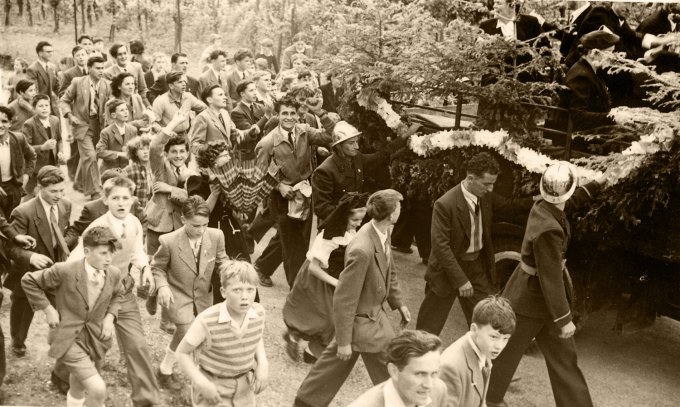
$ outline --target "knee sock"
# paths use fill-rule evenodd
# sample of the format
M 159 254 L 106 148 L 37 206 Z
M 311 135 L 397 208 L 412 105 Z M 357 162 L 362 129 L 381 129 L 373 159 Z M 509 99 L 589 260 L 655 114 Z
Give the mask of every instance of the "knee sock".
M 165 375 L 169 375 L 173 373 L 173 368 L 175 361 L 175 352 L 168 347 L 166 350 L 166 354 L 159 367 L 160 372 Z
M 66 406 L 69 407 L 84 407 L 85 399 L 86 398 L 77 399 L 73 397 L 70 391 L 67 393 Z

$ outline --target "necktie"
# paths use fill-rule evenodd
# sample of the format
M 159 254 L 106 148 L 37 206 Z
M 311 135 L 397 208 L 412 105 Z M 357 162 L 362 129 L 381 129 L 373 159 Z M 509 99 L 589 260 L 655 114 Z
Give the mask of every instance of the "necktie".
M 180 167 L 175 167 L 175 170 L 177 178 L 177 185 L 179 188 L 183 188 L 184 187 L 184 183 L 182 180 L 181 176 Z
M 252 117 L 254 121 L 255 120 L 254 105 L 255 104 L 251 104 L 249 108 L 250 109 L 251 117 Z
M 123 72 L 127 72 L 127 68 L 125 67 L 123 67 L 122 70 Z
M 288 134 L 288 139 L 293 149 L 294 151 L 295 149 L 295 145 L 294 132 L 292 131 L 291 130 Z
M 126 236 L 126 224 L 124 223 L 122 223 L 121 228 L 121 239 L 124 239 Z
M 222 115 L 220 114 L 218 114 L 219 119 L 225 131 L 226 131 L 226 124 Z
M 217 74 L 218 78 L 218 83 L 221 88 L 223 84 L 222 79 L 220 74 Z
M 52 229 L 54 238 L 56 237 L 57 242 L 62 252 L 63 258 L 67 258 L 70 252 L 67 246 L 63 235 L 59 227 L 57 217 L 57 209 L 56 205 L 52 205 L 50 212 L 50 222 Z
M 482 374 L 484 383 L 483 384 L 483 385 L 485 389 L 487 385 L 489 380 L 490 372 L 491 368 L 489 366 L 485 365 L 482 369 Z
M 83 76 L 86 76 L 88 73 L 86 68 L 81 68 L 81 69 Z
M 479 201 L 478 199 L 475 203 L 474 209 L 475 211 L 475 215 L 479 215 Z
M 241 77 L 242 80 L 245 80 L 245 72 L 242 72 Z

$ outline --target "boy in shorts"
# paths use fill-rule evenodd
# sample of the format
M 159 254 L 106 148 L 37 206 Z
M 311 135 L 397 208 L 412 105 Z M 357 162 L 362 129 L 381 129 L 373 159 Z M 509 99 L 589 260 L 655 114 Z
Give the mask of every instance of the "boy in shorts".
M 111 346 L 111 340 L 114 330 L 114 320 L 117 316 L 123 291 L 122 281 L 125 274 L 111 264 L 113 253 L 120 248 L 119 242 L 107 227 L 92 227 L 83 236 L 84 256 L 68 262 L 57 263 L 47 269 L 26 273 L 22 279 L 22 286 L 34 311 L 41 310 L 45 313 L 50 329 L 48 340 L 50 344 L 49 356 L 57 359 L 57 363 L 65 366 L 69 373 L 70 390 L 67 395 L 67 407 L 83 407 L 87 401 L 87 406 L 103 406 L 106 398 L 106 386 L 98 370 L 106 352 Z M 56 308 L 50 304 L 46 294 L 47 290 L 55 290 L 55 298 Z
M 259 279 L 253 265 L 244 261 L 233 261 L 220 268 L 221 285 L 220 289 L 225 301 L 212 306 L 198 315 L 177 348 L 176 354 L 177 362 L 192 382 L 192 404 L 196 407 L 210 406 L 231 407 L 255 406 L 255 394 L 259 393 L 267 386 L 268 372 L 268 364 L 262 337 L 264 329 L 265 312 L 263 307 L 254 300 Z

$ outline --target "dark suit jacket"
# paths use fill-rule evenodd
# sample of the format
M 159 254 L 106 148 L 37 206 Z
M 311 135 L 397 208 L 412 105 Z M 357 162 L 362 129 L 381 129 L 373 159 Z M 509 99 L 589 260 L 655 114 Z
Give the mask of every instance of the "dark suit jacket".
M 98 158 L 102 159 L 100 172 L 113 168 L 123 168 L 128 165 L 129 161 L 127 157 L 123 158 L 117 157 L 117 153 L 122 151 L 128 141 L 137 136 L 137 129 L 129 124 L 125 124 L 125 133 L 121 135 L 115 124 L 110 125 L 101 131 L 99 140 L 96 146 L 96 153 Z
M 41 63 L 36 61 L 28 67 L 26 71 L 26 74 L 29 79 L 36 83 L 38 93 L 47 95 L 50 97 L 52 108 L 52 114 L 59 116 L 58 96 L 60 89 L 59 80 L 57 76 L 57 71 L 54 65 L 49 62 L 47 66 L 48 68 L 46 72 Z
M 198 98 L 200 99 L 202 95 L 204 90 L 214 85 L 219 85 L 221 79 L 221 87 L 224 91 L 228 98 L 231 105 L 231 98 L 229 98 L 229 87 L 226 73 L 222 71 L 219 74 L 220 78 L 216 75 L 213 69 L 208 68 L 202 73 L 198 79 L 199 86 L 198 91 Z M 230 105 L 228 111 L 231 111 L 231 107 Z
M 58 95 L 60 98 L 66 91 L 66 90 L 70 85 L 74 78 L 85 76 L 83 72 L 80 67 L 74 66 L 65 71 L 62 76 L 60 83 L 60 87 Z
M 668 18 L 669 14 L 668 10 L 661 8 L 640 23 L 636 30 L 638 32 L 656 35 L 666 34 L 672 31 L 672 27 Z M 675 26 L 675 32 L 680 31 L 680 24 Z
M 101 360 L 112 343 L 112 339 L 103 340 L 99 339 L 102 331 L 102 321 L 108 312 L 117 317 L 123 293 L 122 279 L 126 275 L 112 265 L 105 272 L 105 280 L 101 293 L 91 309 L 88 302 L 88 276 L 85 266 L 85 259 L 70 262 L 58 263 L 47 269 L 27 273 L 22 279 L 22 285 L 29 301 L 34 311 L 45 309 L 50 303 L 45 293 L 48 290 L 55 290 L 55 298 L 56 308 L 61 319 L 56 329 L 51 329 L 48 335 L 48 342 L 51 346 L 48 355 L 53 358 L 59 358 L 64 355 L 80 336 L 80 331 L 84 330 L 87 334 L 87 349 L 94 360 Z
M 611 109 L 611 104 L 606 85 L 603 80 L 596 75 L 589 63 L 581 59 L 571 67 L 567 74 L 565 84 L 570 89 L 568 107 L 571 111 L 574 125 L 574 130 L 586 130 L 601 126 L 614 124 L 614 120 L 606 116 Z
M 394 331 L 383 307 L 386 300 L 393 310 L 402 307 L 401 293 L 395 272 L 394 259 L 388 257 L 372 222 L 368 222 L 359 229 L 356 236 L 347 247 L 345 255 L 345 267 L 339 277 L 333 300 L 333 319 L 336 331 L 336 339 L 339 346 L 352 345 L 353 351 L 375 353 L 383 351 L 394 336 Z M 389 234 L 386 244 L 390 244 Z
M 240 95 L 235 91 L 239 83 L 244 80 L 238 73 L 235 69 L 233 69 L 226 74 L 228 91 L 227 95 L 231 100 L 234 106 L 241 100 Z M 252 78 L 252 72 L 246 70 L 245 75 L 245 80 Z
M 524 41 L 538 37 L 543 31 L 541 25 L 535 17 L 528 15 L 521 14 L 516 25 L 516 39 L 520 41 Z M 498 20 L 497 18 L 493 18 L 480 22 L 479 27 L 486 33 L 492 35 L 502 35 L 502 30 L 497 27 Z
M 28 144 L 32 147 L 36 154 L 35 169 L 39 169 L 45 165 L 56 165 L 57 161 L 57 154 L 60 148 L 61 134 L 61 127 L 59 119 L 55 116 L 49 116 L 50 130 L 50 137 L 48 137 L 47 130 L 40 121 L 36 115 L 24 123 L 22 131 Z M 57 145 L 52 150 L 43 150 L 41 145 L 49 139 L 57 140 Z
M 15 266 L 9 273 L 4 285 L 18 295 L 23 295 L 21 288 L 21 277 L 27 272 L 32 270 L 30 263 L 30 257 L 36 253 L 44 255 L 50 258 L 54 261 L 58 261 L 54 248 L 59 244 L 52 241 L 49 219 L 40 201 L 39 195 L 21 204 L 12 211 L 10 221 L 18 234 L 27 234 L 36 238 L 36 247 L 31 251 L 12 244 L 9 249 L 10 256 L 14 261 Z M 63 198 L 57 205 L 59 229 L 63 232 L 68 227 L 71 214 L 71 202 Z
M 471 346 L 468 333 L 459 338 L 455 342 L 445 349 L 441 356 L 440 363 L 440 378 L 447 387 L 446 406 L 452 406 L 481 407 L 485 406 L 485 401 L 489 383 L 484 383 L 482 372 L 479 366 L 479 358 Z M 491 367 L 491 362 L 487 360 L 487 366 Z
M 580 38 L 579 31 L 582 23 L 593 7 L 592 5 L 589 5 L 582 13 L 578 15 L 576 19 L 572 22 L 571 27 L 568 32 L 563 34 L 560 45 L 560 53 L 565 57 L 568 55 L 577 39 Z
M 265 115 L 263 106 L 257 103 L 252 103 L 253 110 L 252 114 L 250 110 L 243 102 L 239 102 L 235 107 L 231 113 L 231 118 L 237 129 L 242 130 L 248 130 L 252 125 L 256 125 L 261 129 L 259 134 L 249 136 L 238 146 L 239 150 L 244 151 L 253 152 L 256 144 L 264 135 L 264 129 L 268 119 Z
M 337 108 L 340 103 L 340 98 L 343 96 L 344 92 L 343 88 L 338 89 L 337 94 L 333 88 L 332 84 L 330 82 L 320 87 L 323 97 L 323 103 L 322 108 L 327 111 L 332 112 L 337 112 Z
M 148 94 L 149 88 L 151 88 L 155 82 L 154 73 L 150 70 L 149 70 L 144 73 L 144 77 L 145 83 L 147 87 L 147 96 L 148 98 Z
M 108 212 L 108 208 L 104 202 L 103 202 L 104 197 L 91 201 L 85 203 L 78 219 L 71 225 L 67 227 L 64 233 L 64 237 L 68 248 L 71 250 L 77 246 L 79 237 L 94 220 L 102 216 Z M 136 199 L 131 209 L 131 213 L 135 215 L 140 221 L 146 230 L 146 218 L 144 213 L 144 209 L 139 206 Z
M 20 133 L 16 133 L 9 131 L 9 139 L 11 159 L 11 174 L 15 181 L 21 183 L 23 175 L 32 175 L 35 169 L 36 159 L 36 154 L 32 147 L 27 142 L 25 137 Z
M 147 95 L 149 102 L 153 104 L 153 101 L 159 96 L 167 92 L 168 90 L 166 79 L 165 75 L 160 75 L 155 81 L 152 86 L 148 88 Z M 198 80 L 188 75 L 187 76 L 187 82 L 186 91 L 190 93 L 196 97 L 200 99 L 200 94 L 199 90 L 200 86 Z
M 470 276 L 465 274 L 459 263 L 459 259 L 465 254 L 470 244 L 471 223 L 469 207 L 464 197 L 461 184 L 458 184 L 438 199 L 434 204 L 431 229 L 431 251 L 425 278 L 435 293 L 442 297 L 446 297 L 470 280 Z M 482 235 L 483 247 L 480 254 L 485 270 L 487 281 L 482 285 L 492 286 L 495 282 L 495 268 L 494 251 L 491 228 L 495 212 L 501 212 L 528 211 L 531 205 L 532 199 L 509 200 L 494 193 L 490 193 L 479 199 L 482 221 Z

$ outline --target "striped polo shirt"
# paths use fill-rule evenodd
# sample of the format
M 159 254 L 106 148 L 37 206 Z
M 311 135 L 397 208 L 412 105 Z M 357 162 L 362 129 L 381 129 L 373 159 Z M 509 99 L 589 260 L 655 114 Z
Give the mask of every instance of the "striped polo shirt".
M 195 352 L 197 363 L 202 369 L 218 377 L 235 377 L 246 373 L 255 367 L 255 354 L 258 344 L 262 337 L 264 329 L 265 312 L 263 307 L 257 303 L 253 303 L 251 307 L 247 312 L 242 331 L 234 327 L 225 302 L 220 303 L 212 306 L 199 314 L 192 325 L 200 327 L 204 334 L 202 341 L 193 342 L 196 339 L 200 339 L 201 335 L 184 338 L 191 344 L 198 347 Z

